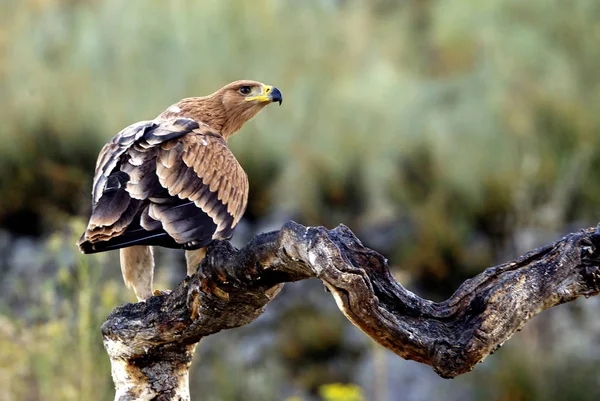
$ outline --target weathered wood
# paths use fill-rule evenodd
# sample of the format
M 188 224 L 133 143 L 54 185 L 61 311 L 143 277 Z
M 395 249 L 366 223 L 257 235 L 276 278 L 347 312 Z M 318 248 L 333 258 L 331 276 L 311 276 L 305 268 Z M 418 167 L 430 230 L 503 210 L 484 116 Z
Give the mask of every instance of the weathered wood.
M 545 309 L 580 297 L 597 295 L 600 291 L 600 234 L 592 228 L 568 235 L 555 243 L 532 251 L 511 262 L 490 268 L 466 282 L 446 301 L 437 303 L 422 299 L 404 288 L 392 278 L 384 257 L 363 245 L 346 226 L 340 226 L 333 230 L 317 227 L 306 227 L 290 221 L 279 231 L 259 235 L 239 251 L 226 242 L 216 242 L 211 246 L 197 273 L 183 281 L 170 295 L 150 298 L 147 302 L 120 306 L 111 313 L 102 328 L 106 350 L 110 356 L 117 400 L 189 400 L 188 371 L 195 345 L 205 336 L 246 324 L 256 319 L 285 283 L 315 277 L 321 279 L 333 295 L 340 309 L 350 321 L 374 340 L 404 358 L 428 364 L 442 377 L 450 378 L 467 372 L 505 342 L 532 317 Z

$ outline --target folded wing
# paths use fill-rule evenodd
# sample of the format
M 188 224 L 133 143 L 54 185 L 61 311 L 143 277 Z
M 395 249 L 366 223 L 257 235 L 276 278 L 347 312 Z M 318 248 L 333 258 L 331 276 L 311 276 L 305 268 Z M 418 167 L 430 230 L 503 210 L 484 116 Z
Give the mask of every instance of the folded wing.
M 79 243 L 81 249 L 85 254 L 136 245 L 157 245 L 176 248 L 196 249 L 205 246 L 213 239 L 226 239 L 231 237 L 234 228 L 243 214 L 247 205 L 248 183 L 246 175 L 220 135 L 211 131 L 209 127 L 190 119 L 181 118 L 161 121 L 140 122 L 125 129 L 104 147 L 99 156 L 93 186 L 93 209 L 89 224 Z

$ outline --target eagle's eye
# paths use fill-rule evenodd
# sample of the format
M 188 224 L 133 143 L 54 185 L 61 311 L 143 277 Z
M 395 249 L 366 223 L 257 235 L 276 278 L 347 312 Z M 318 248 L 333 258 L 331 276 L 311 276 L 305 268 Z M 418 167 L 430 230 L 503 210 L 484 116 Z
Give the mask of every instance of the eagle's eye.
M 239 90 L 240 94 L 245 95 L 247 95 L 251 93 L 251 87 L 249 86 L 241 86 Z

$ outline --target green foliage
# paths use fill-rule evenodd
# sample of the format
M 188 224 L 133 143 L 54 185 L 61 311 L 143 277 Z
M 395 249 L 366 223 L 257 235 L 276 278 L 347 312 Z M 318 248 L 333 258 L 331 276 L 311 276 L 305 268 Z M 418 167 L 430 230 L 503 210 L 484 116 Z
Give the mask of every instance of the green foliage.
M 112 398 L 114 389 L 110 375 L 110 363 L 102 345 L 102 337 L 99 329 L 109 312 L 117 305 L 128 301 L 122 295 L 122 283 L 115 280 L 102 280 L 107 265 L 105 257 L 86 257 L 77 254 L 71 245 L 75 242 L 76 234 L 83 228 L 80 222 L 64 232 L 54 234 L 47 243 L 47 253 L 59 264 L 57 276 L 41 288 L 30 289 L 39 296 L 36 304 L 24 305 L 26 312 L 20 315 L 0 315 L 0 352 L 3 356 L 0 368 L 0 382 L 4 390 L 0 400 L 103 400 Z M 29 278 L 23 277 L 25 283 Z
M 543 340 L 532 338 L 527 339 L 527 333 L 523 336 L 517 336 L 506 345 L 506 349 L 490 358 L 488 369 L 483 372 L 475 371 L 473 379 L 480 384 L 476 387 L 477 399 L 494 401 L 517 400 L 529 401 L 562 400 L 576 401 L 593 400 L 600 398 L 600 390 L 598 386 L 599 375 L 597 369 L 597 360 L 587 360 L 569 355 L 560 349 L 563 345 L 557 344 L 556 349 L 549 350 L 543 346 Z M 539 332 L 534 334 L 539 337 Z
M 230 80 L 249 77 L 278 85 L 284 91 L 284 107 L 267 109 L 230 142 L 249 175 L 252 188 L 248 217 L 260 217 L 274 210 L 289 211 L 307 224 L 348 224 L 355 229 L 408 217 L 416 230 L 392 258 L 393 262 L 444 278 L 459 265 L 470 273 L 469 260 L 476 260 L 475 270 L 496 260 L 499 244 L 506 244 L 517 229 L 534 226 L 555 230 L 574 219 L 598 219 L 595 202 L 600 194 L 600 184 L 589 178 L 600 161 L 596 148 L 600 98 L 600 48 L 595 40 L 600 9 L 594 0 L 568 2 L 537 0 L 525 2 L 505 0 L 402 3 L 347 1 L 336 7 L 327 1 L 298 2 L 286 0 L 149 2 L 108 0 L 102 2 L 10 1 L 0 5 L 3 38 L 0 49 L 0 139 L 4 145 L 0 149 L 0 222 L 19 212 L 41 216 L 40 229 L 56 226 L 66 214 L 82 213 L 87 209 L 90 178 L 95 157 L 102 143 L 127 124 L 153 116 L 179 98 L 209 93 Z M 466 249 L 473 240 L 474 231 L 491 238 L 492 245 L 476 255 Z M 425 245 L 428 252 L 412 253 Z

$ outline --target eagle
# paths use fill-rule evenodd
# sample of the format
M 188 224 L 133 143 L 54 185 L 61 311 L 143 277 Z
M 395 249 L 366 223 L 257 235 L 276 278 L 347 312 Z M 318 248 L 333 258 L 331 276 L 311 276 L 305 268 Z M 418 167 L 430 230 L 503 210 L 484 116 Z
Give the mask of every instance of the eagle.
M 184 249 L 186 254 L 187 274 L 192 275 L 205 254 L 206 246 L 213 240 L 230 239 L 246 208 L 248 199 L 248 177 L 227 145 L 227 140 L 268 104 L 282 101 L 282 94 L 278 88 L 255 81 L 241 80 L 230 83 L 209 96 L 183 99 L 169 107 L 153 120 L 137 122 L 123 129 L 104 146 L 98 156 L 92 190 L 92 211 L 87 228 L 77 243 L 81 251 L 86 254 L 119 249 L 121 269 L 126 285 L 132 289 L 140 302 L 154 295 L 152 288 L 154 265 L 152 246 Z

